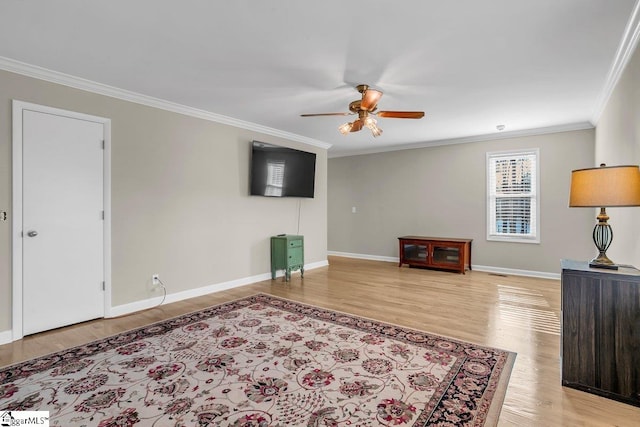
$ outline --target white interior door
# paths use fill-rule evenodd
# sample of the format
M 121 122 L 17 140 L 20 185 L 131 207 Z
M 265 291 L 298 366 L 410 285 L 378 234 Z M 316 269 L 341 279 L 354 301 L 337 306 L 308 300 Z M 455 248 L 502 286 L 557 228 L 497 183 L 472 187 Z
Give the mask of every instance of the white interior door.
M 51 113 L 22 110 L 22 329 L 24 335 L 30 334 L 104 316 L 104 289 L 105 271 L 104 258 L 103 145 L 105 131 L 103 123 Z

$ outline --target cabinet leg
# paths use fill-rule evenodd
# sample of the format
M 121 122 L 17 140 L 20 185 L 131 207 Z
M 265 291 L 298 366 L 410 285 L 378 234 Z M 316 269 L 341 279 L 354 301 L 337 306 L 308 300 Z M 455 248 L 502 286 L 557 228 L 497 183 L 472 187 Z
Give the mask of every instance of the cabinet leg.
M 304 270 L 302 267 L 301 272 L 301 277 L 304 277 Z
M 272 269 L 271 272 L 271 276 L 272 280 L 275 280 L 276 276 L 276 270 Z

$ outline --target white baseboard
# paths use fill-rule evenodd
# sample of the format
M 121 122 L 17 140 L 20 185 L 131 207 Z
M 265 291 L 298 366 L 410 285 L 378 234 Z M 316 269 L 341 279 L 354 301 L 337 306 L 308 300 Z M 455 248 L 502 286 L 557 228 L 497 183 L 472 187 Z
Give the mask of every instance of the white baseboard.
M 560 280 L 560 273 L 554 273 L 544 272 L 525 270 L 477 265 L 473 265 L 471 270 L 497 274 L 521 276 Z M 399 257 L 392 257 L 352 253 L 332 251 L 328 251 L 328 255 L 360 259 L 390 262 L 399 263 Z
M 193 289 L 167 294 L 163 304 L 167 304 L 222 291 L 270 279 L 271 277 L 270 273 L 263 274 L 205 286 Z M 121 316 L 150 308 L 156 306 L 161 303 L 163 297 L 160 296 L 151 298 L 117 306 L 112 307 L 105 315 L 106 318 Z
M 206 286 L 198 288 L 170 294 L 167 294 L 163 304 L 171 303 L 209 294 L 271 279 L 271 272 Z M 144 300 L 134 302 L 113 307 L 105 314 L 105 318 L 110 318 L 129 314 L 156 306 L 162 301 L 162 297 L 158 296 Z M 13 334 L 10 329 L 5 331 L 0 331 L 0 345 L 13 342 Z M 310 270 L 321 267 L 328 266 L 328 259 L 322 261 L 305 264 L 305 270 Z M 283 277 L 284 271 L 278 271 L 275 277 Z
M 0 345 L 6 344 L 12 342 L 13 340 L 13 334 L 11 330 L 8 330 L 4 331 L 0 331 Z
M 271 273 L 266 273 L 211 285 L 167 295 L 163 304 L 171 303 L 209 294 L 271 279 Z M 560 274 L 489 266 L 473 265 L 473 270 L 491 273 L 542 278 L 560 280 Z M 124 315 L 156 306 L 162 301 L 162 296 L 113 307 L 105 316 L 106 318 Z M 396 257 L 391 257 L 331 251 L 327 255 L 396 263 L 400 260 Z M 11 330 L 0 331 L 0 345 L 12 342 L 13 335 Z M 330 265 L 327 260 L 305 265 L 305 271 Z M 282 277 L 285 272 L 278 272 L 276 277 Z
M 257 275 L 210 285 L 166 295 L 163 305 L 209 294 L 239 287 L 271 279 L 271 273 L 265 273 Z M 150 308 L 159 305 L 163 298 L 159 296 L 148 299 L 134 302 L 113 307 L 105 315 L 106 318 L 121 316 Z M 305 264 L 305 270 L 310 270 L 328 265 L 328 261 L 324 260 L 315 263 Z M 276 273 L 276 277 L 282 277 L 284 274 L 283 270 Z
M 324 259 L 326 260 L 315 262 L 316 263 L 305 264 L 305 270 L 310 270 L 318 268 L 327 266 L 329 265 L 328 260 Z
M 472 265 L 473 270 L 496 274 L 522 276 L 540 278 L 549 279 L 560 280 L 561 276 L 559 273 L 542 272 L 536 271 L 525 270 L 497 267 L 477 265 Z
M 392 257 L 372 255 L 351 253 L 334 251 L 328 251 L 328 255 L 343 257 L 359 259 L 372 260 L 379 261 L 392 262 L 399 263 L 399 257 Z

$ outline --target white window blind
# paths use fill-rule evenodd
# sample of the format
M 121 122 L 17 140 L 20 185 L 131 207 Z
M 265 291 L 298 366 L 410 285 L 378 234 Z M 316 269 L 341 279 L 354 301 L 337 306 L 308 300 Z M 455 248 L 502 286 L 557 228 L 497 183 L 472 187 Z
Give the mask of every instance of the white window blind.
M 494 240 L 528 242 L 539 242 L 538 163 L 538 149 L 525 151 L 509 152 L 487 153 L 487 171 L 488 219 L 487 240 Z
M 267 165 L 267 183 L 265 193 L 266 196 L 282 196 L 284 180 L 285 166 L 285 161 L 269 161 Z

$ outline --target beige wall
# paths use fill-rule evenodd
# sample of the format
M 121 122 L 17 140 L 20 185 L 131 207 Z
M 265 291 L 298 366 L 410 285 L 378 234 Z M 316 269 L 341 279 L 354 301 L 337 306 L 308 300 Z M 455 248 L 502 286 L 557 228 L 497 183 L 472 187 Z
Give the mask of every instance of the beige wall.
M 159 273 L 170 294 L 270 272 L 269 236 L 281 233 L 297 233 L 300 207 L 300 234 L 305 235 L 305 262 L 310 263 L 326 261 L 327 229 L 326 210 L 327 155 L 326 150 L 279 138 L 95 94 L 11 73 L 0 71 L 0 210 L 11 211 L 11 100 L 15 99 L 110 118 L 112 123 L 112 298 L 114 306 L 144 300 L 158 295 L 149 291 L 150 274 Z M 254 139 L 316 152 L 316 197 L 312 199 L 278 199 L 248 196 L 250 141 Z M 11 328 L 11 221 L 0 222 L 0 332 Z
M 590 166 L 594 160 L 594 130 L 585 130 L 516 138 L 329 159 L 328 186 L 329 227 L 328 250 L 333 251 L 387 257 L 398 257 L 397 236 L 418 235 L 469 238 L 473 238 L 472 263 L 476 265 L 549 273 L 560 273 L 559 263 L 562 258 L 586 259 L 595 255 L 591 235 L 594 219 L 591 210 L 568 208 L 568 195 L 571 170 Z M 493 151 L 540 148 L 541 244 L 510 243 L 486 241 L 486 152 Z M 352 207 L 356 207 L 357 213 L 352 214 Z
M 635 52 L 627 65 L 606 106 L 597 124 L 596 131 L 596 152 L 594 166 L 604 163 L 610 166 L 628 164 L 640 164 L 640 50 L 636 48 Z M 608 208 L 607 212 L 610 217 L 609 224 L 613 227 L 614 239 L 607 255 L 615 262 L 640 267 L 640 207 L 632 208 Z

